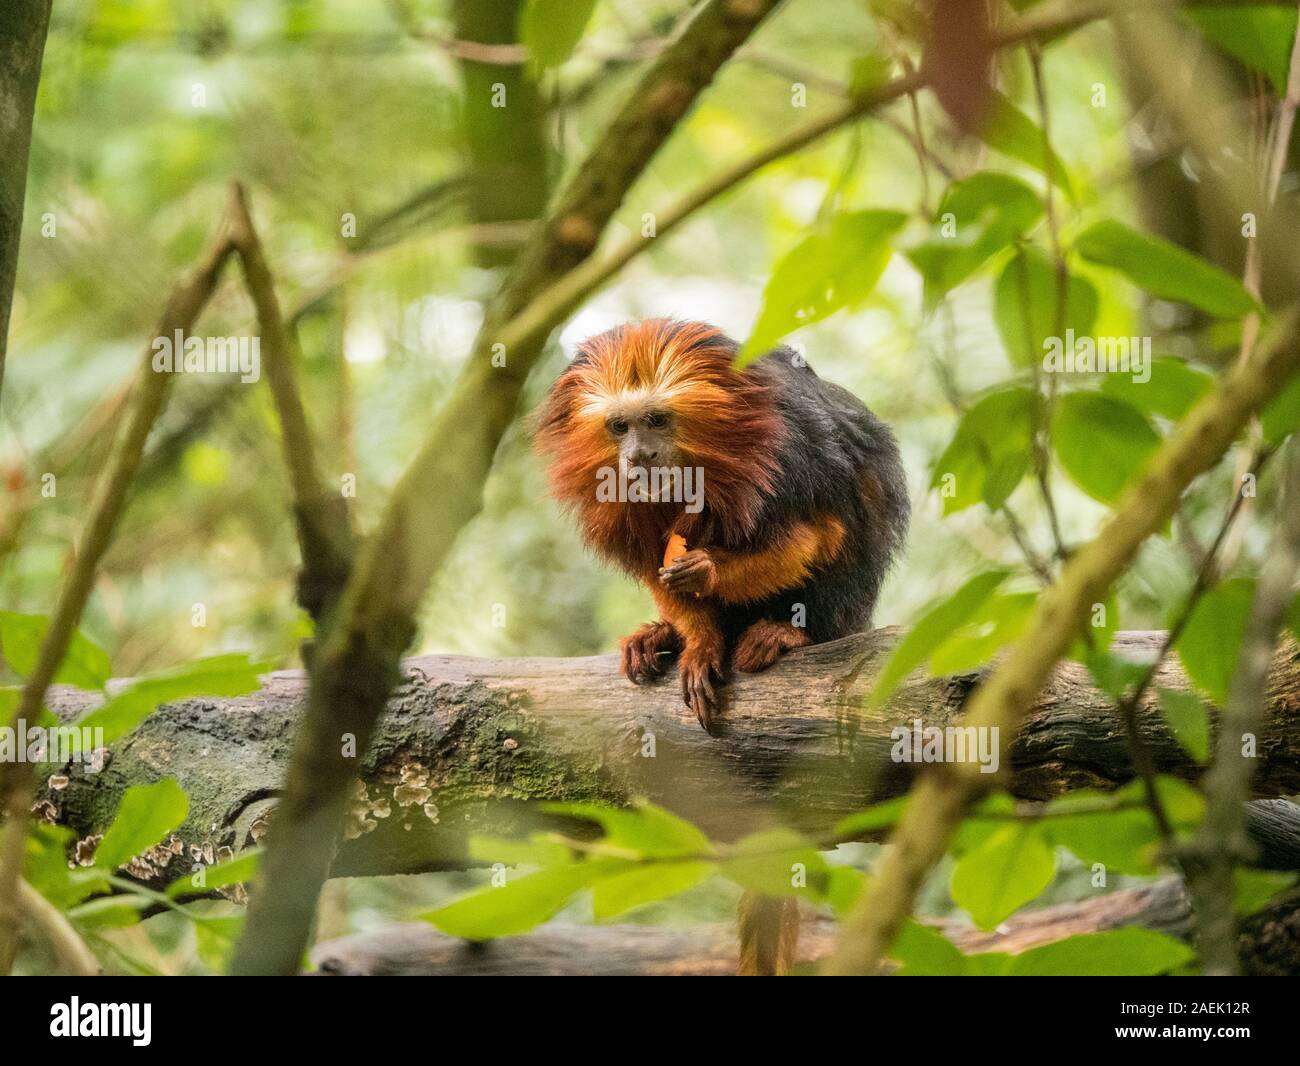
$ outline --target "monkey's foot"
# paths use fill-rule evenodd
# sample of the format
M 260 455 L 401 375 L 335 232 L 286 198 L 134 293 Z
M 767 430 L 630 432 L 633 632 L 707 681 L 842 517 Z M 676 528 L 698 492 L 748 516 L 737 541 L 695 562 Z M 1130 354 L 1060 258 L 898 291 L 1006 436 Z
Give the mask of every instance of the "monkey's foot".
M 706 550 L 697 550 L 686 551 L 675 559 L 671 565 L 660 569 L 659 579 L 662 586 L 675 593 L 682 594 L 709 595 L 716 589 L 718 578 L 716 565 Z
M 715 686 L 721 686 L 723 678 L 721 654 L 688 646 L 679 659 L 679 673 L 683 701 L 696 715 L 706 732 L 713 733 L 720 702 Z
M 644 684 L 657 678 L 663 674 L 667 664 L 680 649 L 681 639 L 675 628 L 668 622 L 661 621 L 644 624 L 633 633 L 620 641 L 621 663 L 621 672 L 635 684 Z
M 810 644 L 810 639 L 805 630 L 788 623 L 760 620 L 750 625 L 741 636 L 733 649 L 732 664 L 738 670 L 749 673 L 762 671 L 774 664 L 785 651 Z

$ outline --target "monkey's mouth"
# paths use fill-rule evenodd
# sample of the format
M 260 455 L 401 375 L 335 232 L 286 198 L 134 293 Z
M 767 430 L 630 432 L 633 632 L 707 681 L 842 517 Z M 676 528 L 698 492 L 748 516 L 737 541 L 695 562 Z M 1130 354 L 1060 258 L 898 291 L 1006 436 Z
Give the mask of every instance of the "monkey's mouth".
M 703 471 L 697 468 L 685 469 L 677 465 L 657 463 L 649 466 L 619 464 L 617 468 L 606 466 L 597 471 L 596 495 L 599 501 L 635 504 L 678 504 L 693 502 L 702 492 Z

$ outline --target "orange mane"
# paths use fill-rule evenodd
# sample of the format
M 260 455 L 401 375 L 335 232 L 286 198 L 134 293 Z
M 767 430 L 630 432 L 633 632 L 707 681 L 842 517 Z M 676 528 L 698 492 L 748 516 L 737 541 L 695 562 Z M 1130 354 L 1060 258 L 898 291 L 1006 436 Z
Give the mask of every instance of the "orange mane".
M 621 326 L 584 341 L 571 365 L 559 376 L 539 414 L 537 446 L 549 458 L 552 495 L 577 512 L 587 538 L 600 550 L 636 574 L 658 568 L 669 533 L 681 533 L 693 547 L 751 535 L 764 497 L 772 491 L 777 472 L 776 451 L 784 429 L 772 390 L 758 375 L 733 369 L 736 346 L 717 329 L 706 324 L 657 319 Z M 605 427 L 605 406 L 628 397 L 652 397 L 672 414 L 685 465 L 703 468 L 704 511 L 694 515 L 685 513 L 681 503 L 614 503 L 597 501 L 598 470 L 618 465 L 618 449 Z

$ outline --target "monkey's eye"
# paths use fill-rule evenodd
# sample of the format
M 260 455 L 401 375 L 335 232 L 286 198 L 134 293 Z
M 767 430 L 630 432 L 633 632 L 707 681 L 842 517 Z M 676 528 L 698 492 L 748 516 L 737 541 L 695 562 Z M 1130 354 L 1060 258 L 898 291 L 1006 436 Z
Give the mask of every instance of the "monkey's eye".
M 620 418 L 618 419 L 613 419 L 608 422 L 608 429 L 616 436 L 621 436 L 627 432 L 629 426 L 626 420 Z
M 660 412 L 655 412 L 647 416 L 646 421 L 649 426 L 656 429 L 662 428 L 667 425 L 669 419 L 667 414 Z

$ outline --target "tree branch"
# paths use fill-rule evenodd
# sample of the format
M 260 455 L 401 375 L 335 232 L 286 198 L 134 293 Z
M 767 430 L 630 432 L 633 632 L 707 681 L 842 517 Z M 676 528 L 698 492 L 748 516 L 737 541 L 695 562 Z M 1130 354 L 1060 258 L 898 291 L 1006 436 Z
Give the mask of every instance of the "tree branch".
M 0 396 L 2 394 L 9 325 L 21 232 L 34 109 L 51 7 L 51 0 L 8 0 L 0 11 Z
M 1092 603 L 1098 602 L 1131 561 L 1142 542 L 1171 518 L 1187 485 L 1219 459 L 1248 420 L 1300 364 L 1300 339 L 1291 327 L 1280 342 L 1226 372 L 1217 389 L 1196 406 L 1163 443 L 1096 538 L 1069 559 L 1056 584 L 1042 596 L 1025 633 L 972 698 L 966 722 L 978 728 L 997 728 L 1003 736 L 1015 736 L 1027 704 L 1035 698 L 1053 667 L 1083 628 Z M 942 778 L 931 775 L 921 780 L 872 887 L 847 920 L 840 946 L 829 968 L 832 973 L 873 973 L 909 911 L 923 879 L 941 855 L 967 806 L 989 784 L 974 764 L 954 764 Z
M 1014 736 L 1021 720 L 1023 706 L 1037 694 L 1052 667 L 1082 630 L 1089 605 L 1100 600 L 1131 561 L 1142 542 L 1173 516 L 1184 488 L 1221 458 L 1242 428 L 1291 376 L 1300 360 L 1300 332 L 1293 312 L 1273 343 L 1223 374 L 1219 386 L 1183 419 L 1148 462 L 1144 473 L 1129 487 L 1099 535 L 1068 562 L 1056 584 L 1041 597 L 1026 633 L 972 698 L 968 724 Z M 873 973 L 907 915 L 926 875 L 940 857 L 969 803 L 987 786 L 972 764 L 953 765 L 942 779 L 933 774 L 920 782 L 876 879 L 846 920 L 839 947 L 826 969 L 830 973 Z M 1238 148 L 1236 132 L 1204 120 L 1204 100 L 1190 101 L 1170 93 L 1166 100 L 1185 136 L 1198 147 L 1236 159 L 1247 158 Z M 1138 41 L 1141 62 L 1191 70 L 1190 60 L 1166 43 L 1171 30 L 1159 20 L 1136 19 L 1123 22 L 1123 32 Z M 1299 271 L 1279 240 L 1267 247 L 1267 262 L 1294 283 Z M 1221 193 L 1226 209 L 1250 201 L 1249 181 L 1230 175 Z M 1210 100 L 1223 98 L 1212 75 L 1207 78 Z M 1164 11 L 1167 5 L 1152 5 L 1152 12 Z
M 149 433 L 166 401 L 173 375 L 152 370 L 153 349 L 150 345 L 145 351 L 134 390 L 133 405 L 100 480 L 74 560 L 64 580 L 34 666 L 23 687 L 11 723 L 16 730 L 22 721 L 33 721 L 39 713 L 46 693 L 62 661 L 93 586 L 97 571 L 133 483 Z M 13 906 L 22 865 L 32 770 L 30 762 L 5 763 L 0 779 L 6 820 L 0 833 L 0 973 L 10 972 L 17 946 L 17 915 Z M 173 289 L 154 335 L 170 338 L 178 331 L 189 332 L 209 299 L 233 246 L 223 227 L 197 271 Z
M 24 879 L 20 879 L 17 886 L 17 907 L 30 925 L 38 929 L 46 939 L 68 973 L 77 976 L 96 976 L 102 973 L 101 965 L 64 914 L 46 899 Z
M 866 695 L 901 633 L 882 630 L 794 652 L 768 673 L 735 676 L 726 687 L 722 736 L 710 738 L 681 704 L 674 678 L 636 687 L 619 676 L 616 655 L 574 659 L 423 657 L 404 661 L 404 682 L 391 696 L 370 749 L 350 767 L 344 839 L 332 861 L 332 876 L 387 874 L 468 866 L 468 835 L 503 835 L 558 826 L 536 809 L 544 799 L 620 803 L 642 795 L 701 825 L 714 839 L 731 840 L 776 819 L 821 840 L 843 816 L 907 791 L 917 767 L 892 761 L 895 727 L 961 725 L 963 706 L 979 675 L 910 676 L 884 711 L 864 709 Z M 260 839 L 285 777 L 291 738 L 302 723 L 309 686 L 301 670 L 269 674 L 257 694 L 229 699 L 197 698 L 165 705 L 113 749 L 109 765 L 98 774 L 78 762 L 38 792 L 37 809 L 86 838 L 109 825 L 125 788 L 173 775 L 190 798 L 190 815 L 177 833 L 183 852 L 131 869 L 156 889 L 191 871 L 190 863 L 225 846 L 237 850 Z M 1095 688 L 1083 665 L 1059 663 L 1018 738 L 1000 747 L 1006 786 L 1024 800 L 1043 800 L 1077 788 L 1114 789 L 1134 776 L 1131 758 L 1108 695 Z M 1275 656 L 1253 791 L 1263 797 L 1300 793 L 1300 651 L 1290 644 Z M 1160 772 L 1194 780 L 1201 771 L 1170 733 L 1153 696 L 1139 706 L 1140 730 Z M 88 692 L 55 687 L 46 701 L 64 722 L 73 720 L 97 702 Z M 1140 662 L 1154 657 L 1164 633 L 1119 633 L 1115 653 Z M 1162 688 L 1186 690 L 1188 680 L 1173 662 L 1162 665 L 1155 681 Z M 1268 833 L 1270 853 L 1290 837 Z
M 491 306 L 468 366 L 420 452 L 396 488 L 377 530 L 364 547 L 331 625 L 316 652 L 308 711 L 294 743 L 294 756 L 253 905 L 231 965 L 235 973 L 295 973 L 345 808 L 344 790 L 354 771 L 347 752 L 365 752 L 386 696 L 398 679 L 399 657 L 414 636 L 414 616 L 428 584 L 458 531 L 480 507 L 481 488 L 498 441 L 512 419 L 524 378 L 536 352 L 507 352 L 507 367 L 490 362 L 497 329 L 543 286 L 587 257 L 630 186 L 721 65 L 775 5 L 775 0 L 708 0 L 677 39 L 654 60 L 637 89 L 560 194 L 542 230 L 523 252 L 506 284 Z
M 231 239 L 238 252 L 250 296 L 256 308 L 260 334 L 267 357 L 263 364 L 280 423 L 282 450 L 293 492 L 295 517 L 302 562 L 298 583 L 298 602 L 319 625 L 340 594 L 350 570 L 353 553 L 353 538 L 346 501 L 340 492 L 327 492 L 322 478 L 297 379 L 296 343 L 285 328 L 272 276 L 250 215 L 243 186 L 234 184 L 230 195 Z

